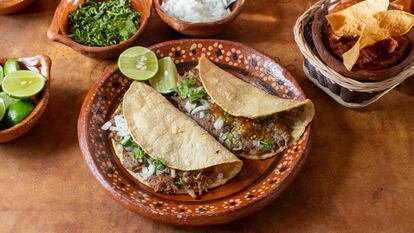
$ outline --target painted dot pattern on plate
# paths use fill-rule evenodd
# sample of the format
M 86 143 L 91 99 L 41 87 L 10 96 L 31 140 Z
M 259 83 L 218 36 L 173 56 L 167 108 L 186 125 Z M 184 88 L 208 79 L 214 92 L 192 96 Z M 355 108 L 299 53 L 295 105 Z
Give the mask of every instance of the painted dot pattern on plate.
M 87 141 L 89 153 L 84 153 L 91 169 L 95 169 L 95 174 L 106 189 L 116 192 L 118 196 L 122 197 L 123 202 L 133 206 L 136 211 L 142 210 L 148 215 L 158 217 L 167 215 L 180 220 L 195 217 L 224 215 L 236 210 L 246 208 L 251 205 L 270 195 L 278 195 L 278 189 L 290 174 L 303 155 L 308 142 L 310 127 L 308 127 L 301 139 L 285 151 L 275 165 L 273 170 L 258 182 L 247 187 L 229 196 L 215 200 L 184 202 L 170 201 L 162 195 L 153 193 L 148 189 L 136 183 L 119 164 L 108 140 L 108 132 L 102 130 L 101 126 L 108 120 L 115 107 L 114 103 L 121 101 L 123 95 L 128 88 L 131 82 L 116 71 L 100 83 L 95 94 L 89 102 L 91 111 L 87 114 L 88 126 Z M 181 43 L 166 42 L 152 48 L 158 57 L 170 56 L 178 66 L 187 63 L 195 64 L 199 57 L 204 54 L 211 60 L 242 73 L 256 77 L 274 90 L 277 95 L 283 98 L 305 99 L 303 92 L 288 72 L 270 58 L 256 51 L 246 47 L 223 41 L 218 42 L 198 40 L 189 40 Z M 252 84 L 258 86 L 258 82 Z

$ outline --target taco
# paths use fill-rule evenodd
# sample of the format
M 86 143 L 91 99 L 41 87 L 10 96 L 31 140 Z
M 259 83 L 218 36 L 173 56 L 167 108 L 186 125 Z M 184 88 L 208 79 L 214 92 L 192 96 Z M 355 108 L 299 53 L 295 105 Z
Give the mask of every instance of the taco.
M 140 82 L 134 82 L 124 96 L 123 104 L 113 115 L 110 121 L 103 126 L 103 130 L 111 130 L 110 137 L 115 148 L 115 152 L 123 165 L 133 177 L 158 192 L 170 194 L 180 194 L 187 193 L 195 198 L 213 188 L 224 184 L 235 176 L 242 169 L 242 161 L 219 143 L 192 120 L 183 114 L 159 93 L 149 86 Z
M 238 156 L 250 159 L 263 159 L 271 157 L 282 151 L 295 142 L 302 136 L 307 125 L 312 121 L 314 114 L 314 107 L 312 102 L 308 99 L 301 101 L 280 98 L 267 93 L 221 69 L 204 57 L 200 58 L 198 67 L 179 77 L 177 87 L 177 93 L 170 99 L 174 104 L 198 123 L 221 143 Z

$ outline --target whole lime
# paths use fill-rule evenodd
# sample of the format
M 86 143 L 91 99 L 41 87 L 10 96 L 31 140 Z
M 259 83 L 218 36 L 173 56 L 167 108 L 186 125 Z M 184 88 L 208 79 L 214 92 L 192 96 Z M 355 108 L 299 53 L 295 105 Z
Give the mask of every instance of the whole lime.
M 6 124 L 10 126 L 16 125 L 17 124 L 24 120 L 33 110 L 35 106 L 34 105 L 34 104 L 29 101 L 22 100 L 18 100 L 10 105 L 6 116 Z

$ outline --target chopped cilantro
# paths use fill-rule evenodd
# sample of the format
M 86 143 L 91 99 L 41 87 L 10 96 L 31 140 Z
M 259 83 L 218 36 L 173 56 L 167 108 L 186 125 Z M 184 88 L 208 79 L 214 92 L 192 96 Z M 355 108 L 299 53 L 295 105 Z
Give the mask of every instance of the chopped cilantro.
M 114 45 L 126 40 L 136 33 L 139 27 L 140 19 L 139 13 L 132 8 L 129 0 L 111 0 L 102 2 L 94 0 L 87 0 L 84 4 L 69 14 L 69 25 L 70 37 L 80 44 L 91 46 L 96 46 L 100 47 Z
M 146 153 L 138 146 L 139 147 L 134 147 L 132 151 L 133 153 L 135 158 L 138 159 L 142 159 L 146 157 Z
M 184 182 L 181 177 L 180 179 L 179 177 L 178 181 L 175 182 L 175 184 L 179 187 L 183 187 L 184 186 Z
M 205 89 L 199 89 L 195 87 L 196 81 L 197 80 L 193 77 L 190 77 L 181 82 L 177 90 L 180 97 L 184 99 L 188 98 L 190 103 L 194 103 L 196 101 L 200 99 L 203 99 L 206 94 L 204 90 Z
M 153 162 L 157 170 L 164 170 L 166 167 L 165 162 L 166 161 L 160 158 L 157 158 L 153 160 Z
M 272 139 L 268 139 L 260 141 L 260 143 L 266 151 L 268 151 L 272 150 L 273 146 L 274 143 Z
M 135 147 L 133 146 L 137 145 L 133 140 L 131 136 L 126 142 L 122 144 L 124 147 Z

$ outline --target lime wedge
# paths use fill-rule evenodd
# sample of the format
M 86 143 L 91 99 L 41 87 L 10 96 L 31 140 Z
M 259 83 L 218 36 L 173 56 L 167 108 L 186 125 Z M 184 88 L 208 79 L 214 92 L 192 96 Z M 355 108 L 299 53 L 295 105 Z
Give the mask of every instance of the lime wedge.
M 11 104 L 16 102 L 19 100 L 14 98 L 13 98 L 8 95 L 4 92 L 0 92 L 0 99 L 2 99 L 5 105 L 6 109 L 8 109 Z
M 21 98 L 29 98 L 34 96 L 44 89 L 44 85 L 45 87 L 46 79 L 40 74 L 32 71 L 26 70 L 20 70 L 9 74 L 5 76 L 2 82 L 2 87 L 3 91 L 12 97 Z
M 158 62 L 159 67 L 158 71 L 154 77 L 149 80 L 151 86 L 159 92 L 163 94 L 167 94 L 175 91 L 177 86 L 177 70 L 175 65 L 171 57 L 167 57 L 160 59 Z
M 4 76 L 8 76 L 7 75 L 16 71 L 20 70 L 20 67 L 16 59 L 17 58 L 11 58 L 7 59 L 5 64 L 4 65 Z
M 6 109 L 7 109 L 3 100 L 4 99 L 0 99 L 0 122 L 1 122 L 5 115 L 6 111 Z
M 118 66 L 122 74 L 131 79 L 138 80 L 147 80 L 153 77 L 157 73 L 158 69 L 158 61 L 155 53 L 148 49 L 140 46 L 135 46 L 137 47 L 132 47 L 126 50 L 119 56 L 118 61 Z
M 1 87 L 1 83 L 3 79 L 4 75 L 3 70 L 3 68 L 0 64 L 0 85 Z
M 34 107 L 35 107 L 33 103 L 32 103 L 28 101 L 20 100 L 16 102 L 12 104 L 11 104 L 7 112 L 6 119 L 6 124 L 10 126 L 15 125 L 19 123 L 23 120 L 33 111 Z

